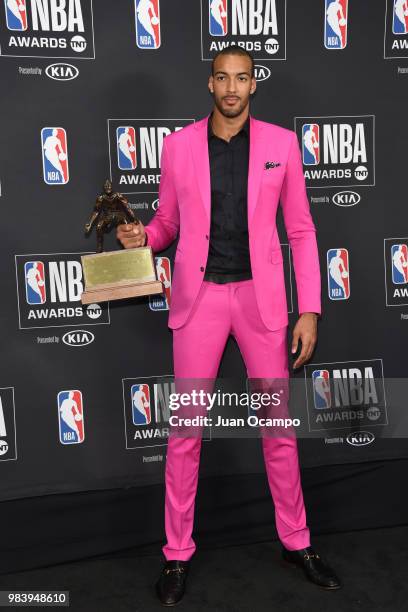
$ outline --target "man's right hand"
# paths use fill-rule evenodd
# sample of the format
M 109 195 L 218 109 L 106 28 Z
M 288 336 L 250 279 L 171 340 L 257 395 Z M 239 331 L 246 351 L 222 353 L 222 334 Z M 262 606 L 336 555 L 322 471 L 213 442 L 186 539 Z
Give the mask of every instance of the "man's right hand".
M 124 248 L 132 248 L 141 247 L 145 245 L 146 232 L 145 231 L 144 226 L 140 220 L 137 224 L 133 223 L 125 224 L 121 224 L 117 226 L 116 235 L 117 239 L 120 241 Z

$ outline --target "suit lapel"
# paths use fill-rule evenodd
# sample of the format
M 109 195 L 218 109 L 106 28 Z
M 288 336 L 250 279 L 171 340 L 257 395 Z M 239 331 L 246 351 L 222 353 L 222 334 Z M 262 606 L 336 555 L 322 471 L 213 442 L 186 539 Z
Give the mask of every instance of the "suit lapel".
M 208 116 L 194 124 L 194 129 L 190 135 L 190 143 L 195 172 L 201 198 L 209 224 L 211 220 L 211 195 L 210 172 L 207 132 L 209 115 Z M 260 121 L 259 122 L 250 115 L 250 143 L 248 177 L 248 224 L 252 220 L 258 198 L 265 156 L 266 142 L 265 131 Z
M 260 123 L 250 115 L 250 146 L 249 159 L 248 182 L 248 226 L 253 218 L 258 198 L 262 176 L 265 157 L 266 143 L 265 131 Z
M 209 224 L 211 217 L 211 197 L 210 170 L 207 131 L 209 114 L 208 116 L 194 124 L 194 129 L 190 135 L 190 140 L 191 150 L 195 172 L 201 198 L 207 217 Z

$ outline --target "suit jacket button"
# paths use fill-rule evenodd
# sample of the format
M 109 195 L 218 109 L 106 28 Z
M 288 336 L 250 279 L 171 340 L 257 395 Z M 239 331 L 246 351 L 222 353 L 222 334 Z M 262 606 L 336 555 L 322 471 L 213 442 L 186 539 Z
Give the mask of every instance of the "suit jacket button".
M 202 265 L 200 268 L 200 271 L 204 272 L 202 271 L 204 271 L 204 267 Z
M 209 236 L 207 235 L 205 236 L 208 241 L 209 237 Z

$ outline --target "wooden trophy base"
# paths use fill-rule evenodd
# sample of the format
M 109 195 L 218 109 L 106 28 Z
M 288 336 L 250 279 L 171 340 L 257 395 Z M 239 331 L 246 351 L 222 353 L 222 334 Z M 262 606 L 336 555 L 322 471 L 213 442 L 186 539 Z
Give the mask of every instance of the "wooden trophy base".
M 159 294 L 163 292 L 163 287 L 161 281 L 152 281 L 144 283 L 131 284 L 120 286 L 108 286 L 84 291 L 81 296 L 81 301 L 84 305 L 88 304 L 142 296 L 153 294 Z

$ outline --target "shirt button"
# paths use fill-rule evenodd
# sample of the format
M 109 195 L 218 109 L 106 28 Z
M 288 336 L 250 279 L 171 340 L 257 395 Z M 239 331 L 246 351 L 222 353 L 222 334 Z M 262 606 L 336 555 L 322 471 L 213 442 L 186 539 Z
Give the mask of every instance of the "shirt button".
M 200 268 L 201 273 L 202 272 L 204 271 L 204 267 L 202 265 Z

